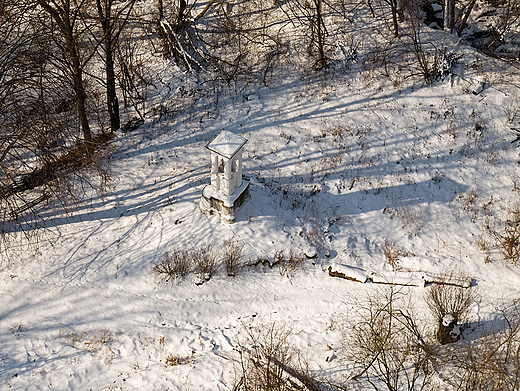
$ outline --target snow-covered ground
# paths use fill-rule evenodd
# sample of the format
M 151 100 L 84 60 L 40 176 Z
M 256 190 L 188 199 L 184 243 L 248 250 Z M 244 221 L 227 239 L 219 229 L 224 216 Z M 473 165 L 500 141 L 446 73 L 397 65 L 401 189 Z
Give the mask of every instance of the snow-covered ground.
M 519 269 L 504 262 L 498 248 L 491 246 L 485 255 L 478 243 L 493 242 L 486 225 L 498 231 L 512 208 L 520 206 L 518 165 L 519 157 L 511 127 L 518 127 L 518 119 L 508 115 L 520 99 L 520 91 L 513 83 L 519 72 L 462 46 L 456 49 L 465 53 L 460 76 L 426 87 L 411 79 L 393 83 L 371 71 L 338 72 L 331 76 L 309 75 L 239 96 L 221 95 L 218 104 L 196 115 L 154 117 L 133 133 L 119 134 L 112 142 L 112 181 L 108 193 L 79 205 L 73 216 L 58 215 L 51 206 L 41 211 L 48 228 L 38 245 L 29 247 L 21 238 L 2 256 L 0 326 L 0 390 L 230 390 L 233 382 L 232 349 L 244 327 L 274 320 L 289 323 L 295 332 L 295 342 L 308 356 L 312 368 L 323 373 L 340 372 L 341 323 L 349 322 L 355 314 L 355 303 L 375 286 L 328 276 L 329 264 L 350 266 L 354 274 L 380 273 L 397 279 L 415 273 L 458 272 L 472 278 L 481 299 L 472 316 L 477 323 L 491 318 L 496 302 L 518 297 Z M 319 255 L 289 276 L 275 269 L 249 268 L 233 279 L 221 270 L 209 281 L 197 286 L 192 278 L 169 284 L 158 281 L 151 268 L 168 248 L 190 249 L 205 244 L 220 246 L 231 237 L 243 244 L 247 259 L 272 258 L 279 249 L 299 253 L 313 246 Z M 209 182 L 209 152 L 203 147 L 223 128 L 248 138 L 244 155 L 244 173 L 251 183 L 251 198 L 232 225 L 222 224 L 218 217 L 201 214 L 198 204 L 203 186 Z M 169 103 L 167 91 L 178 91 L 180 79 L 172 77 L 154 99 Z M 420 309 L 426 309 L 422 300 L 426 288 L 420 286 L 409 288 Z M 402 256 L 390 266 L 384 247 L 393 246 Z M 183 89 L 197 88 L 187 83 Z

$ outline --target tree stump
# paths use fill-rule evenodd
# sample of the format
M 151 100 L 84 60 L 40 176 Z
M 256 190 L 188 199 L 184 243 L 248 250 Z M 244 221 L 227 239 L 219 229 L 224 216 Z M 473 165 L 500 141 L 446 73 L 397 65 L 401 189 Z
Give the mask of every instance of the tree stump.
M 455 342 L 459 340 L 461 334 L 460 327 L 457 323 L 457 319 L 451 314 L 446 314 L 439 323 L 436 337 L 440 344 L 446 344 Z

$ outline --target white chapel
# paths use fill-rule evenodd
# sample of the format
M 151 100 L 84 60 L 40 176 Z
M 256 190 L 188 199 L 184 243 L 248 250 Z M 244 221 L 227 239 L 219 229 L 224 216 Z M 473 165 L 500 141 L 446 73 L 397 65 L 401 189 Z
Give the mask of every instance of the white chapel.
M 223 130 L 205 147 L 210 151 L 211 159 L 211 183 L 203 188 L 200 204 L 200 208 L 204 213 L 211 214 L 219 214 L 222 220 L 228 223 L 234 223 L 236 214 L 247 201 L 250 197 L 249 190 L 249 181 L 242 179 L 242 158 L 243 148 L 247 141 L 244 137 L 235 134 L 229 131 Z

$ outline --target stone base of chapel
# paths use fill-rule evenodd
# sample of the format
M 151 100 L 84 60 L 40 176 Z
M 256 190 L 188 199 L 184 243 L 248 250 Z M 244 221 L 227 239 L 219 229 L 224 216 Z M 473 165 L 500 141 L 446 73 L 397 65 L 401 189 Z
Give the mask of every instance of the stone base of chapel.
M 243 180 L 241 186 L 237 188 L 231 196 L 224 196 L 218 193 L 211 185 L 207 185 L 203 188 L 199 206 L 201 211 L 209 215 L 218 214 L 222 221 L 230 224 L 234 223 L 236 219 L 236 215 L 243 205 L 250 199 L 249 181 Z

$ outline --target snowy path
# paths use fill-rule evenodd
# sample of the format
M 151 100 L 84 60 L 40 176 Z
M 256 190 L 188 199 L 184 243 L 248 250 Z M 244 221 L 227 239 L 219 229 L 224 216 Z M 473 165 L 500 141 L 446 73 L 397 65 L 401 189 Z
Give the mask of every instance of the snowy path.
M 287 321 L 296 326 L 301 347 L 321 350 L 325 337 L 330 345 L 339 335 L 326 337 L 334 318 L 346 315 L 353 300 L 353 293 L 365 289 L 344 281 L 324 280 L 313 277 L 317 271 L 289 279 L 274 272 L 253 274 L 233 279 L 218 276 L 202 286 L 197 287 L 184 283 L 178 286 L 162 287 L 142 294 L 120 286 L 105 286 L 79 282 L 60 283 L 43 279 L 20 278 L 3 274 L 0 292 L 3 302 L 0 318 L 0 342 L 10 347 L 0 358 L 4 368 L 0 374 L 15 389 L 29 389 L 33 379 L 51 384 L 58 389 L 74 390 L 86 386 L 97 390 L 123 382 L 129 389 L 179 382 L 179 370 L 187 377 L 195 367 L 205 371 L 212 367 L 217 390 L 229 376 L 232 368 L 230 360 L 235 338 L 244 325 L 267 321 Z M 164 364 L 169 354 L 186 358 L 190 365 L 170 368 Z M 194 389 L 208 387 L 207 379 L 198 379 L 194 374 L 189 381 Z M 88 372 L 97 373 L 98 380 L 89 378 Z M 131 361 L 139 364 L 139 370 L 130 366 Z

